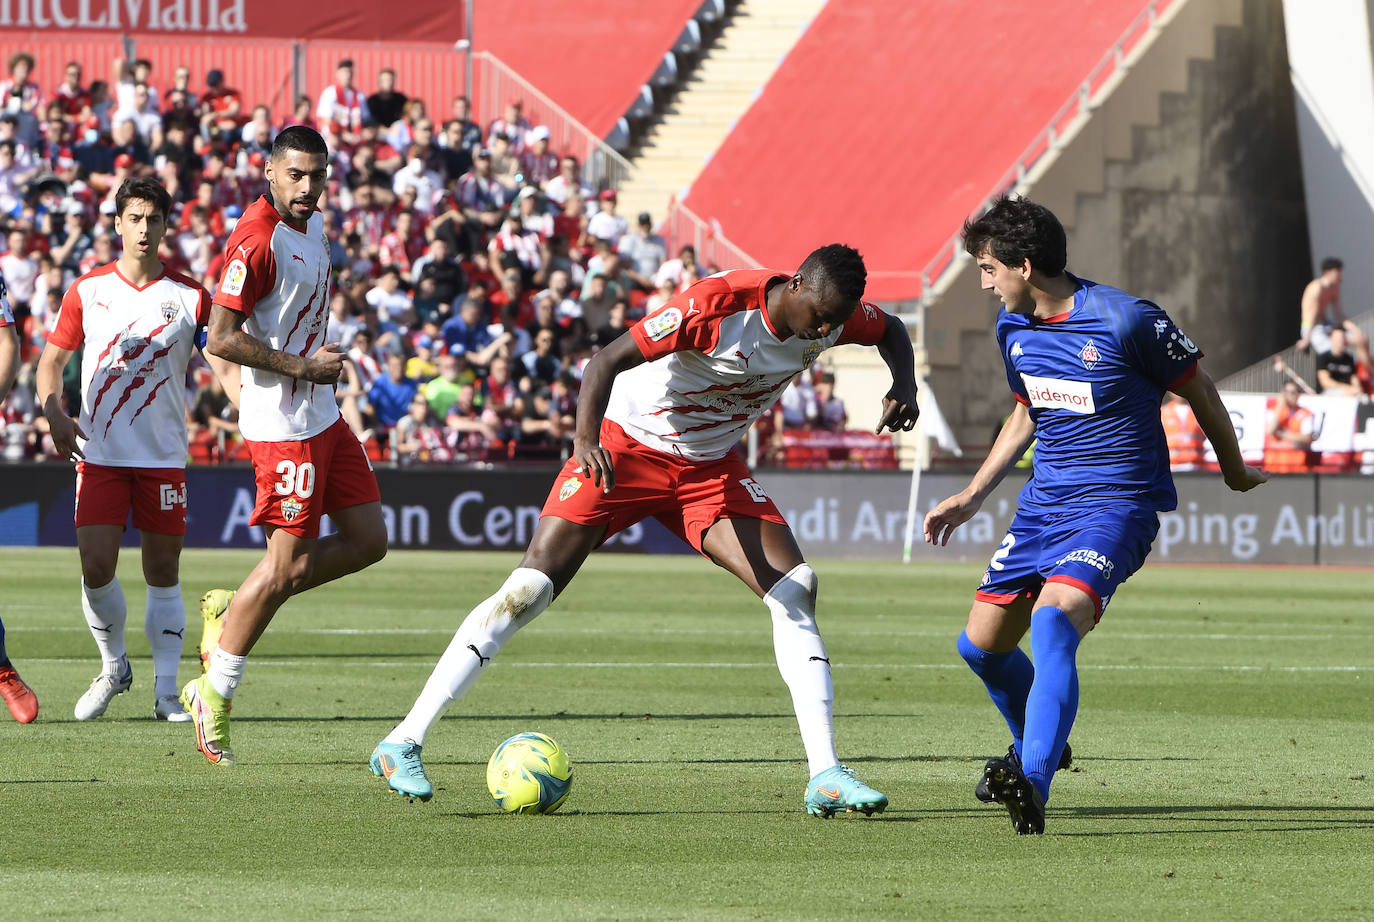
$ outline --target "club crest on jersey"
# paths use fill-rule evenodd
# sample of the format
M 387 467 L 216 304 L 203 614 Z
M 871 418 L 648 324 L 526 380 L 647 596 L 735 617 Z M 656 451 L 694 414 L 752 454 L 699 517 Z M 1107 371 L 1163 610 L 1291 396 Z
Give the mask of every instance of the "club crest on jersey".
M 287 497 L 280 502 L 282 515 L 286 522 L 291 523 L 298 517 L 302 510 L 302 505 L 299 500 L 294 497 Z
M 565 480 L 560 489 L 559 496 L 560 501 L 565 501 L 578 492 L 582 485 L 582 478 L 575 475 Z
M 825 346 L 818 343 L 811 343 L 804 348 L 802 356 L 802 370 L 810 368 L 816 361 L 824 350 Z
M 679 328 L 683 319 L 682 311 L 675 307 L 671 307 L 656 315 L 645 319 L 642 324 L 645 333 L 651 341 L 658 341 Z
M 224 279 L 221 289 L 225 294 L 236 296 L 241 295 L 247 276 L 246 264 L 241 259 L 234 259 L 229 264 L 225 271 Z
M 179 306 L 177 302 L 173 300 L 163 301 L 160 306 L 161 314 L 165 322 L 170 324 L 176 317 L 179 311 Z
M 1101 356 L 1093 340 L 1089 339 L 1079 354 L 1081 360 L 1086 369 L 1091 370 L 1100 362 Z

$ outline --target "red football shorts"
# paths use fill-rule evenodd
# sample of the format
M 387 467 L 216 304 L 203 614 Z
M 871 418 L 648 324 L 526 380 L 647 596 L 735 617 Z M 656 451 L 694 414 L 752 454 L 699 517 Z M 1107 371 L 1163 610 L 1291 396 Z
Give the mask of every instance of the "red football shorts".
M 341 417 L 325 431 L 304 440 L 272 442 L 257 442 L 244 439 L 254 467 L 258 496 L 250 524 L 279 527 L 299 537 L 314 538 L 319 536 L 322 516 L 336 510 L 381 500 L 375 474 L 363 448 Z
M 713 461 L 692 461 L 670 455 L 639 443 L 613 422 L 603 421 L 599 444 L 611 454 L 616 486 L 608 494 L 593 484 L 585 473 L 575 472 L 576 458 L 567 461 L 557 477 L 541 511 L 541 516 L 554 516 L 585 525 L 607 525 L 606 538 L 652 516 L 701 553 L 705 532 L 721 518 L 750 518 L 786 525 L 784 518 L 741 459 L 735 453 Z
M 187 493 L 185 469 L 179 468 L 133 468 L 108 466 L 82 461 L 77 463 L 75 526 L 80 527 L 90 525 L 114 525 L 123 527 L 129 522 L 131 510 L 133 527 L 139 530 L 168 535 L 184 535 L 186 531 Z

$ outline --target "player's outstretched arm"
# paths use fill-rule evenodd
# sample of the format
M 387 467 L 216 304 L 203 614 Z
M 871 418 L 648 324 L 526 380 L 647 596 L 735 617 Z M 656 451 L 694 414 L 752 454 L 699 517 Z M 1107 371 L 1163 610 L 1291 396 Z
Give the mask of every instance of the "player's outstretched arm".
M 986 498 L 1022 456 L 1034 437 L 1034 423 L 1026 406 L 1018 402 L 997 436 L 987 458 L 964 490 L 944 500 L 928 513 L 924 521 L 924 536 L 927 543 L 945 546 L 957 527 L 970 519 L 978 512 Z
M 915 364 L 911 340 L 903 321 L 892 315 L 885 315 L 885 328 L 884 337 L 877 347 L 893 377 L 893 387 L 883 399 L 883 412 L 874 433 L 880 433 L 886 428 L 893 432 L 911 430 L 915 427 L 919 412 L 916 395 Z
M 216 303 L 212 307 L 207 332 L 206 353 L 222 359 L 229 363 L 267 370 L 286 376 L 319 384 L 333 385 L 341 374 L 344 357 L 337 343 L 327 343 L 309 357 L 297 355 L 274 349 L 243 331 L 242 327 L 248 317 L 244 314 Z
M 610 454 L 599 445 L 599 435 L 615 377 L 620 373 L 643 363 L 645 359 L 633 335 L 622 335 L 591 359 L 585 368 L 578 402 L 573 452 L 581 472 L 608 493 L 616 484 Z
M 1209 375 L 1199 366 L 1196 374 L 1173 392 L 1189 403 L 1200 427 L 1215 451 L 1220 469 L 1228 487 L 1237 492 L 1247 491 L 1267 481 L 1269 476 L 1259 469 L 1245 465 L 1230 417 Z
M 19 344 L 14 324 L 0 327 L 0 403 L 4 402 L 17 375 L 19 364 Z
M 55 449 L 61 458 L 72 460 L 83 459 L 84 455 L 76 440 L 88 438 L 77 422 L 64 412 L 61 405 L 62 383 L 62 374 L 73 352 L 48 342 L 40 356 L 36 371 L 36 390 L 40 406 L 48 422 Z

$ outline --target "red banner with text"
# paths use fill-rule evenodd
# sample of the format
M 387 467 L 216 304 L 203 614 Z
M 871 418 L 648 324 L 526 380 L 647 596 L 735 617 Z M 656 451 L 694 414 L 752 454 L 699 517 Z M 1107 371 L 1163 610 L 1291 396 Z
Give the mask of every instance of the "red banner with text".
M 391 4 L 346 0 L 325 4 L 282 4 L 276 0 L 0 0 L 0 30 L 26 30 L 73 33 L 94 31 L 167 34 L 185 36 L 222 36 L 276 38 L 455 42 L 465 37 L 463 2 Z

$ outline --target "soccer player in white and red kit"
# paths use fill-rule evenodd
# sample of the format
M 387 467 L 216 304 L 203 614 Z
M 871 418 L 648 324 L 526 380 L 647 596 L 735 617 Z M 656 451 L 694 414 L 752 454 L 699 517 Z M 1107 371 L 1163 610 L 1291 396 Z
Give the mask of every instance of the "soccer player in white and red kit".
M 4 622 L 0 619 L 0 693 L 15 720 L 21 723 L 30 723 L 37 717 L 38 703 L 36 696 L 15 670 L 6 653 Z M 19 363 L 19 343 L 3 277 L 0 274 L 0 406 L 3 404 L 17 374 Z
M 888 798 L 859 781 L 837 758 L 832 727 L 833 697 L 829 659 L 814 618 L 818 580 L 773 501 L 732 449 L 799 371 L 812 365 L 826 348 L 843 342 L 878 346 L 894 377 L 878 428 L 911 429 L 917 415 L 913 352 L 903 323 L 860 300 L 867 276 L 858 252 L 837 244 L 816 249 L 793 276 L 765 270 L 738 270 L 705 279 L 667 302 L 594 357 L 584 372 L 573 455 L 555 481 L 524 559 L 497 593 L 478 605 L 465 619 L 407 717 L 377 747 L 370 764 L 392 789 L 423 800 L 433 795 L 419 756 L 426 733 L 452 701 L 463 695 L 516 630 L 532 621 L 566 587 L 591 551 L 612 535 L 645 518 L 654 517 L 709 559 L 737 576 L 764 601 L 771 615 L 777 664 L 792 697 L 811 774 L 805 800 L 807 812 L 825 817 L 840 811 L 871 812 L 885 808 Z
M 258 499 L 251 522 L 266 529 L 267 553 L 232 598 L 205 674 L 183 688 L 182 699 L 196 723 L 198 747 L 212 764 L 234 764 L 229 742 L 229 703 L 243 675 L 246 657 L 281 605 L 292 595 L 366 567 L 385 556 L 387 539 L 376 478 L 360 443 L 340 416 L 333 389 L 345 360 L 338 343 L 324 343 L 328 317 L 330 269 L 329 248 L 317 204 L 327 182 L 328 149 L 318 131 L 299 125 L 285 129 L 276 137 L 265 172 L 270 191 L 247 208 L 226 244 L 225 265 L 209 320 L 207 352 L 242 367 L 239 426 L 254 466 Z M 328 513 L 338 533 L 320 539 L 321 518 Z
M 140 531 L 143 569 L 147 585 L 145 628 L 154 663 L 154 716 L 160 720 L 189 720 L 177 699 L 177 667 L 184 646 L 185 612 L 179 581 L 179 557 L 186 528 L 187 500 L 186 476 L 187 440 L 184 380 L 200 329 L 209 317 L 210 296 L 195 280 L 167 270 L 157 256 L 171 204 L 170 195 L 155 179 L 126 179 L 116 193 L 115 229 L 124 242 L 121 258 L 82 275 L 66 291 L 57 322 L 37 365 L 37 391 L 58 454 L 77 461 L 75 525 L 82 573 L 82 610 L 102 657 L 103 669 L 75 705 L 75 718 L 88 721 L 103 714 L 114 697 L 132 687 L 132 672 L 125 643 L 126 600 L 116 574 L 121 538 L 128 519 Z M 67 415 L 61 404 L 63 370 L 76 350 L 81 350 L 82 396 L 78 422 Z

